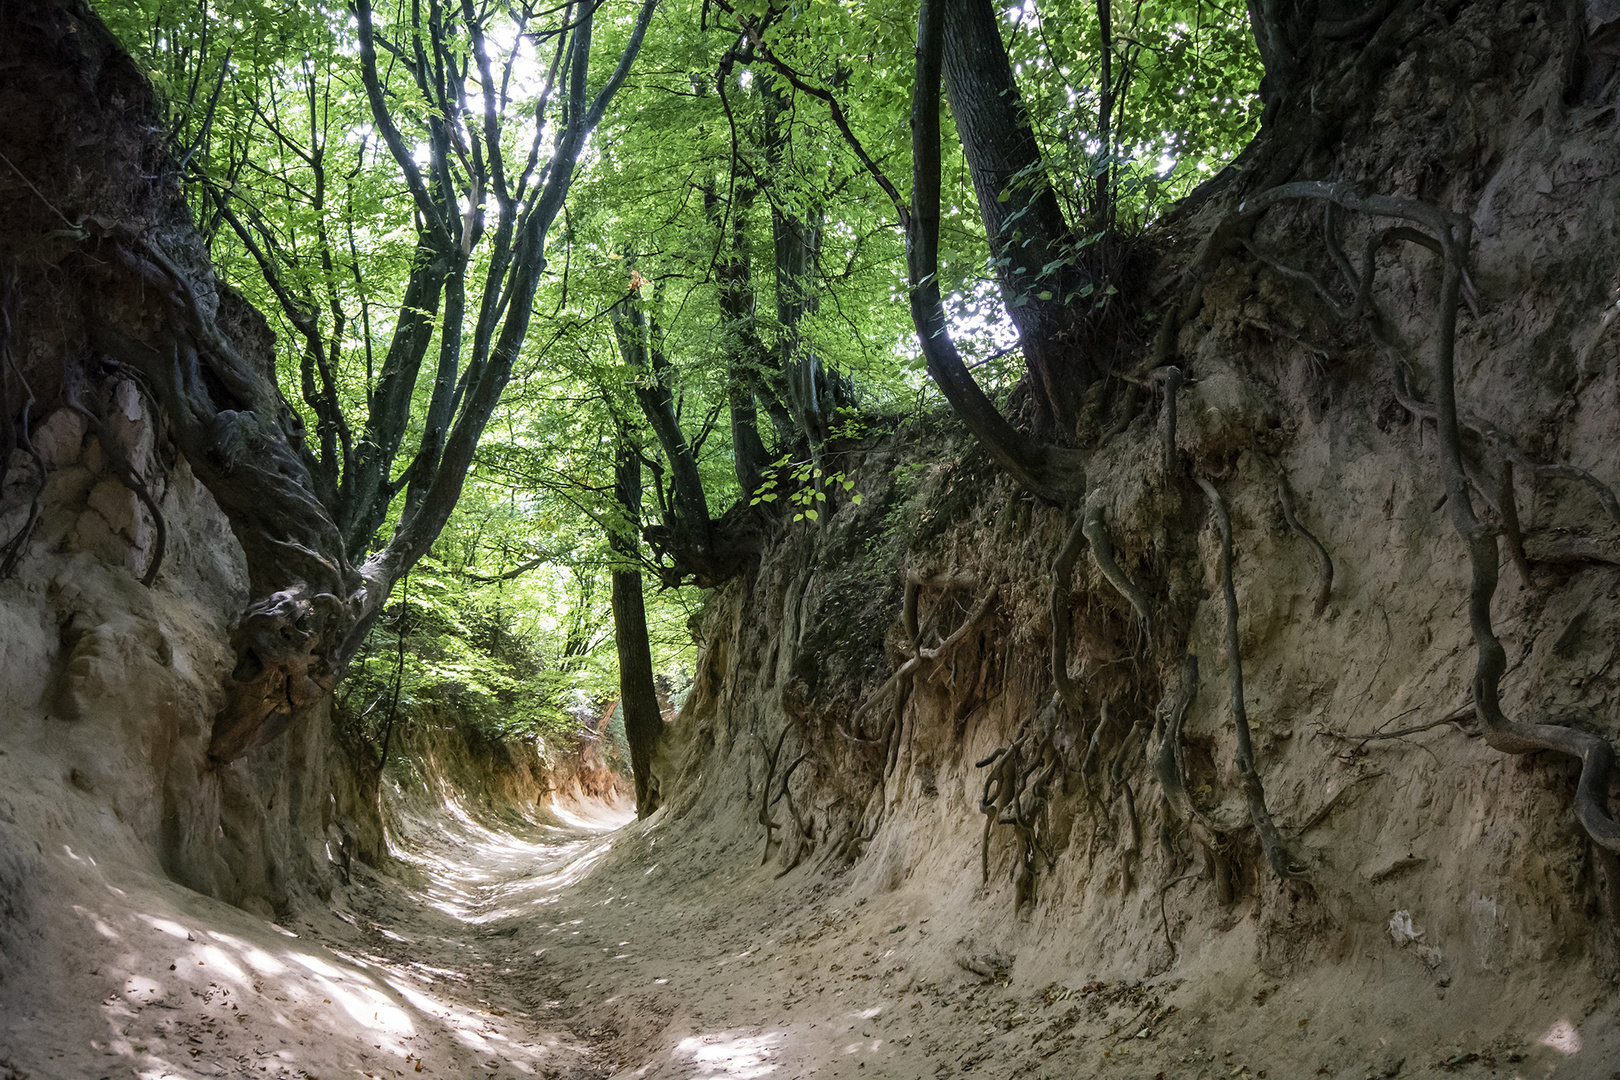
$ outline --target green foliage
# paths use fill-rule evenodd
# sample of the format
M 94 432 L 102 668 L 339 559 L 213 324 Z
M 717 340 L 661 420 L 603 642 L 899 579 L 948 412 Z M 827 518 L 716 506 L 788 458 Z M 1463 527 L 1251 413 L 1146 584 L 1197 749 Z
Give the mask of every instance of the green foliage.
M 894 209 L 818 101 L 738 42 L 739 19 L 770 18 L 763 42 L 802 79 L 839 100 L 852 133 L 903 194 L 910 175 L 910 107 L 916 4 L 738 0 L 733 17 L 700 0 L 671 0 L 661 7 L 629 81 L 595 135 L 548 248 L 534 326 L 482 442 L 458 510 L 356 661 L 343 691 L 343 714 L 365 737 L 379 738 L 397 684 L 400 711 L 453 711 L 482 730 L 557 736 L 618 691 L 608 609 L 609 535 L 634 536 L 668 505 L 667 469 L 630 393 L 637 378 L 617 352 L 606 311 L 634 290 L 659 330 L 667 385 L 715 511 L 738 499 L 785 508 L 794 521 L 818 521 L 839 491 L 860 507 L 853 480 L 760 416 L 773 464 L 757 491 L 739 491 L 725 411 L 741 380 L 779 395 L 789 331 L 779 320 L 772 240 L 783 219 L 819 220 L 822 238 L 811 273 L 817 301 L 795 331 L 824 367 L 852 376 L 865 415 L 924 412 L 932 402 L 905 301 L 905 252 Z M 269 258 L 327 341 L 340 405 L 358 416 L 374 391 L 415 252 L 414 205 L 379 138 L 358 72 L 356 30 L 346 6 L 212 0 L 117 0 L 100 9 L 159 85 L 198 220 L 221 272 L 271 318 L 285 393 L 315 435 L 302 337 L 260 267 Z M 1149 221 L 1238 152 L 1257 127 L 1259 61 L 1241 8 L 1178 0 L 1115 5 L 1105 33 L 1095 1 L 1002 4 L 1004 36 L 1045 160 L 1012 183 L 1052 183 L 1076 235 L 1037 275 L 1035 299 L 1069 262 L 1093 259 L 1110 234 Z M 1005 396 L 1022 373 L 960 151 L 947 150 L 941 274 L 960 348 L 990 393 Z M 517 7 L 486 11 L 498 60 L 518 52 L 495 125 L 511 146 L 530 134 L 551 58 L 543 41 L 516 33 Z M 934 464 L 894 476 L 884 500 L 884 532 L 920 546 L 979 469 Z M 701 596 L 682 588 L 647 593 L 656 665 L 678 682 L 693 660 L 687 623 Z M 383 47 L 380 77 L 410 139 L 440 120 L 463 131 L 484 123 L 479 100 L 450 118 L 428 110 L 404 60 Z M 649 512 L 632 521 L 613 496 L 614 452 L 621 430 L 640 448 Z M 751 267 L 743 317 L 723 314 L 722 261 L 745 256 Z M 598 56 L 610 64 L 635 4 L 608 0 Z M 407 445 L 417 442 L 434 383 L 430 362 L 417 386 Z M 853 410 L 834 417 L 832 439 L 863 439 L 870 422 Z M 1060 298 L 1080 307 L 1109 304 L 1118 286 L 1103 282 Z M 488 246 L 474 247 L 468 280 L 482 277 Z M 477 69 L 465 36 L 453 46 Z M 387 39 L 394 15 L 378 12 Z
M 855 490 L 855 481 L 842 470 L 829 472 L 818 462 L 811 459 L 794 461 L 789 454 L 773 463 L 763 483 L 751 496 L 750 505 L 775 503 L 785 492 L 788 505 L 793 508 L 793 521 L 816 521 L 827 508 L 827 489 L 842 490 L 849 498 L 852 505 L 859 506 L 864 500 L 863 494 Z

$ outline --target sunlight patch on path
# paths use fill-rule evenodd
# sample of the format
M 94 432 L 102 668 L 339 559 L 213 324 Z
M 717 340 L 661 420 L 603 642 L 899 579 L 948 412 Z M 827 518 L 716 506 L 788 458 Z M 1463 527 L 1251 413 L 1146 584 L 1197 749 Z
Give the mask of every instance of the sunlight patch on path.
M 442 809 L 447 816 L 428 820 L 403 812 L 400 833 L 388 836 L 390 854 L 414 866 L 427 879 L 427 887 L 413 892 L 422 902 L 463 923 L 478 925 L 506 919 L 522 913 L 514 893 L 556 892 L 578 882 L 605 853 L 610 842 L 607 835 L 635 818 L 633 811 L 605 803 L 588 805 L 552 800 L 546 809 L 561 825 L 528 823 L 515 832 L 508 823 L 485 824 L 462 804 L 447 795 Z
M 787 1037 L 781 1030 L 751 1035 L 741 1030 L 725 1030 L 683 1038 L 670 1052 L 667 1060 L 661 1061 L 657 1058 L 632 1071 L 619 1074 L 622 1080 L 735 1080 L 757 1080 L 777 1072 L 782 1067 L 778 1057 Z

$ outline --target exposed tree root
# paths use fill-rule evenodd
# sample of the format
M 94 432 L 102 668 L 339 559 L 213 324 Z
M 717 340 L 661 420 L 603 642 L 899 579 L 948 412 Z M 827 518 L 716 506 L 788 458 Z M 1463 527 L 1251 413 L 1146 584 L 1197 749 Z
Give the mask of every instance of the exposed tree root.
M 11 347 L 13 294 L 9 292 L 0 301 L 0 485 L 5 481 L 13 451 L 20 450 L 29 456 L 35 481 L 28 512 L 19 530 L 0 547 L 0 581 L 8 578 L 14 573 L 41 518 L 42 498 L 46 483 L 46 471 L 43 460 L 32 444 L 29 431 L 29 416 L 35 400 L 32 390 L 15 360 Z M 15 373 L 27 397 L 20 410 L 13 410 L 9 398 L 9 372 Z M 20 422 L 13 424 L 14 413 L 20 417 Z
M 1087 500 L 1082 521 L 1082 531 L 1090 544 L 1093 556 L 1104 576 L 1132 605 L 1142 622 L 1145 634 L 1151 639 L 1153 622 L 1147 598 L 1118 565 L 1103 518 L 1099 491 L 1094 491 Z
M 1305 878 L 1304 866 L 1295 860 L 1280 835 L 1266 805 L 1264 792 L 1255 762 L 1244 700 L 1238 628 L 1238 607 L 1233 579 L 1233 548 L 1231 524 L 1219 492 L 1207 481 L 1200 477 L 1196 480 L 1211 503 L 1221 535 L 1221 572 L 1226 611 L 1225 632 L 1232 705 L 1237 736 L 1237 763 L 1251 818 L 1268 861 L 1277 875 L 1282 879 Z
M 1140 853 L 1141 845 L 1141 830 L 1132 789 L 1128 782 L 1123 782 L 1120 786 L 1126 829 L 1127 845 L 1121 857 L 1121 897 L 1129 894 L 1133 883 L 1134 865 Z
M 1313 546 L 1318 556 L 1318 589 L 1313 612 L 1319 618 L 1325 610 L 1330 598 L 1334 574 L 1333 562 L 1326 548 L 1319 539 L 1299 522 L 1293 505 L 1290 487 L 1286 475 L 1279 473 L 1278 482 L 1278 496 L 1286 523 Z
M 1610 851 L 1620 851 L 1620 827 L 1608 812 L 1608 795 L 1614 752 L 1607 739 L 1569 727 L 1509 720 L 1500 706 L 1500 680 L 1506 668 L 1506 653 L 1493 628 L 1490 607 L 1498 582 L 1499 556 L 1495 533 L 1479 520 L 1473 507 L 1463 466 L 1456 398 L 1454 363 L 1456 312 L 1471 225 L 1465 217 L 1446 215 L 1441 222 L 1445 259 L 1439 327 L 1434 359 L 1442 469 L 1448 499 L 1447 510 L 1454 527 L 1467 545 L 1472 569 L 1468 614 L 1478 653 L 1473 689 L 1475 708 L 1484 725 L 1486 740 L 1494 749 L 1517 755 L 1550 748 L 1582 760 L 1582 767 L 1575 797 L 1575 815 L 1594 842 Z
M 1528 587 L 1533 584 L 1530 565 L 1524 546 L 1524 539 L 1517 512 L 1517 503 L 1514 482 L 1514 463 L 1510 460 L 1503 463 L 1498 505 L 1504 536 L 1508 543 L 1509 550 L 1519 574 L 1522 586 Z
M 1153 755 L 1155 773 L 1159 781 L 1167 818 L 1173 818 L 1185 825 L 1203 855 L 1205 865 L 1214 883 L 1219 901 L 1224 906 L 1232 903 L 1233 895 L 1230 867 L 1224 853 L 1228 841 L 1223 833 L 1192 801 L 1185 784 L 1185 769 L 1181 759 L 1181 733 L 1187 711 L 1196 694 L 1199 678 L 1197 657 L 1188 653 L 1182 659 L 1175 688 L 1167 702 L 1160 710 L 1160 740 Z M 1164 845 L 1170 846 L 1167 836 Z
M 1155 756 L 1155 769 L 1164 801 L 1176 818 L 1184 822 L 1193 822 L 1198 816 L 1185 786 L 1184 771 L 1180 761 L 1181 731 L 1185 716 L 1197 689 L 1199 675 L 1197 657 L 1187 653 L 1180 664 L 1177 684 L 1161 717 L 1162 733 Z
M 1055 696 L 1034 722 L 1027 720 L 1015 740 L 976 763 L 977 768 L 992 767 L 982 790 L 978 810 L 985 818 L 981 841 L 981 883 L 988 882 L 988 846 L 992 828 L 998 824 L 1013 826 L 1019 840 L 1015 867 L 1015 907 L 1020 907 L 1033 900 L 1037 853 L 1045 856 L 1049 867 L 1054 864 L 1054 855 L 1041 845 L 1039 833 L 1045 828 L 1050 785 L 1064 766 L 1052 738 L 1059 699 Z
M 863 738 L 859 733 L 859 721 L 892 690 L 914 675 L 923 664 L 940 660 L 964 640 L 969 632 L 988 614 L 999 592 L 999 586 L 993 583 L 958 627 L 936 647 L 922 647 L 918 616 L 920 586 L 936 579 L 914 573 L 907 573 L 905 581 L 905 591 L 902 610 L 902 619 L 912 655 L 859 707 L 849 720 L 848 729 L 840 728 L 840 734 L 851 741 L 884 745 L 886 760 L 894 726 L 893 719 L 885 728 L 885 732 L 876 739 Z M 969 586 L 974 582 L 971 576 L 947 579 L 947 584 Z
M 769 748 L 760 736 L 755 736 L 765 756 L 766 771 L 761 793 L 761 801 L 757 817 L 758 822 L 765 828 L 765 840 L 761 865 L 768 860 L 774 830 L 780 827 L 772 818 L 770 812 L 773 802 L 771 795 L 776 768 L 782 747 L 792 725 L 784 724 L 773 749 Z
M 1486 740 L 1496 750 L 1517 755 L 1551 749 L 1579 759 L 1582 765 L 1574 800 L 1574 814 L 1594 843 L 1610 852 L 1620 851 L 1620 827 L 1608 811 L 1608 789 L 1615 751 L 1606 739 L 1571 727 L 1509 720 L 1501 708 L 1500 682 L 1506 668 L 1506 652 L 1494 631 L 1490 608 L 1499 581 L 1499 555 L 1496 531 L 1479 518 L 1472 501 L 1473 482 L 1463 452 L 1464 425 L 1456 400 L 1455 353 L 1457 312 L 1465 297 L 1466 263 L 1472 227 L 1470 219 L 1426 203 L 1363 194 L 1344 184 L 1298 183 L 1277 187 L 1248 201 L 1240 210 L 1256 212 L 1285 199 L 1312 198 L 1333 202 L 1348 209 L 1410 221 L 1430 231 L 1425 237 L 1401 236 L 1440 250 L 1443 267 L 1432 362 L 1432 380 L 1436 397 L 1434 417 L 1440 440 L 1440 457 L 1448 517 L 1467 548 L 1472 571 L 1468 605 L 1470 626 L 1478 648 L 1473 687 L 1474 708 L 1482 721 Z M 1592 488 L 1611 517 L 1620 522 L 1620 505 L 1609 488 L 1575 465 L 1535 466 L 1537 474 L 1574 479 Z M 1471 424 L 1474 431 L 1504 451 L 1513 445 L 1487 425 Z M 1370 269 L 1360 285 L 1370 288 Z
M 1078 556 L 1083 536 L 1084 516 L 1082 515 L 1070 530 L 1053 564 L 1050 592 L 1050 611 L 1052 622 L 1052 672 L 1057 694 L 1072 713 L 1079 714 L 1083 708 L 1083 698 L 1077 681 L 1070 673 L 1068 667 L 1069 636 L 1071 627 L 1069 610 L 1070 596 L 1069 584 Z
M 1512 502 L 1511 472 L 1515 467 L 1535 478 L 1562 479 L 1581 484 L 1591 490 L 1610 519 L 1620 524 L 1620 503 L 1613 489 L 1586 470 L 1570 464 L 1546 464 L 1535 461 L 1512 437 L 1489 422 L 1473 416 L 1458 408 L 1457 413 L 1460 437 L 1470 438 L 1501 461 L 1503 480 L 1493 487 L 1484 474 L 1484 468 L 1465 453 L 1462 458 L 1463 468 L 1470 484 L 1502 520 L 1504 532 L 1518 528 L 1516 504 Z M 1439 407 L 1419 399 L 1408 385 L 1405 361 L 1392 341 L 1380 332 L 1376 335 L 1395 360 L 1393 384 L 1397 401 L 1418 419 L 1439 423 Z M 1440 506 L 1449 497 L 1442 494 Z
M 1090 787 L 1088 778 L 1091 766 L 1097 751 L 1103 731 L 1109 726 L 1110 714 L 1110 702 L 1105 698 L 1100 705 L 1098 721 L 1094 727 L 1085 753 L 1076 772 L 1088 804 L 1096 801 Z
M 1184 381 L 1181 369 L 1173 365 L 1167 365 L 1159 370 L 1163 372 L 1164 392 L 1164 401 L 1162 417 L 1162 469 L 1166 478 L 1174 475 L 1176 462 L 1177 406 L 1177 395 Z
M 1012 798 L 1013 788 L 1018 771 L 1016 744 L 995 750 L 990 756 L 975 763 L 980 768 L 995 766 L 986 778 L 977 809 L 985 818 L 981 840 L 981 884 L 988 882 L 988 844 L 992 828 Z
M 1166 910 L 1166 898 L 1169 891 L 1176 886 L 1199 875 L 1196 870 L 1179 876 L 1160 887 L 1158 894 L 1162 930 L 1173 961 L 1176 951 L 1176 944 L 1171 935 Z

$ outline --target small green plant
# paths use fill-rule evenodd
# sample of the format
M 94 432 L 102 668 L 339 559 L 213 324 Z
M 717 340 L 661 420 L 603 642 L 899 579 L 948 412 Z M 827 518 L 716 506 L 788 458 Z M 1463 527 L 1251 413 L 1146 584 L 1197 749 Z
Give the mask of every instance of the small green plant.
M 850 497 L 852 505 L 862 505 L 863 494 L 855 490 L 855 481 L 842 470 L 829 473 L 812 460 L 794 461 L 789 454 L 772 464 L 766 478 L 750 499 L 750 505 L 776 502 L 784 493 L 783 486 L 790 504 L 795 507 L 793 521 L 817 521 L 829 487 L 841 487 Z

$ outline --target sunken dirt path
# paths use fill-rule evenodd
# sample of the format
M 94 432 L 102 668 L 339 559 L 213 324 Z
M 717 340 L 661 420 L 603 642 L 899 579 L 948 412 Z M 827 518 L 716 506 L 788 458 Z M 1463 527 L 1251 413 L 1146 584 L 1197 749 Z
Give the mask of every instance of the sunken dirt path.
M 1172 981 L 1017 988 L 965 972 L 939 896 L 907 889 L 862 900 L 804 867 L 780 882 L 735 821 L 674 838 L 659 817 L 633 825 L 620 807 L 553 806 L 551 823 L 481 820 L 454 805 L 396 814 L 396 862 L 385 875 L 357 866 L 348 887 L 277 925 L 183 889 L 136 865 L 109 864 L 68 848 L 50 856 L 51 948 L 22 986 L 0 987 L 0 1080 L 231 1077 L 630 1080 L 995 1077 L 1258 1077 L 1267 1065 L 1223 1050 L 1206 1015 Z M 1272 1077 L 1297 1074 L 1273 1057 Z
M 666 1078 L 921 1077 L 986 1061 L 982 1037 L 923 1040 L 921 1005 L 899 985 L 905 965 L 891 962 L 902 940 L 927 936 L 925 924 L 906 932 L 890 912 L 871 914 L 885 926 L 866 939 L 854 911 L 828 911 L 816 888 L 776 883 L 747 841 L 683 844 L 680 858 L 662 861 L 671 845 L 658 821 L 619 829 L 631 816 L 615 806 L 552 806 L 552 823 L 480 820 L 456 805 L 396 814 L 395 862 L 384 875 L 356 863 L 349 884 L 323 905 L 310 898 L 280 925 L 190 891 L 163 878 L 136 851 L 93 854 L 67 843 L 45 851 L 46 922 L 36 954 L 0 984 L 0 1080 L 175 1080 L 194 1077 L 355 1078 Z

